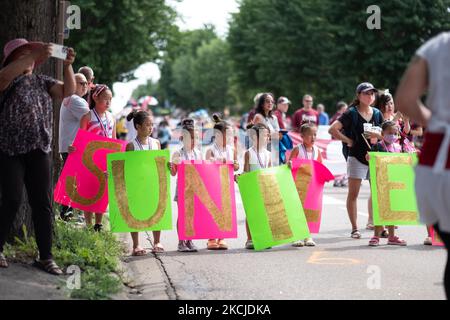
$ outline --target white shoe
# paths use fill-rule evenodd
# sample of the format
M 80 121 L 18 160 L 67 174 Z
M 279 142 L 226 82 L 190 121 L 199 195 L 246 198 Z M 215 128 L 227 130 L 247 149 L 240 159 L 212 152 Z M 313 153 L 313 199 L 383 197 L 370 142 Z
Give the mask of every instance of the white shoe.
M 291 245 L 294 247 L 302 247 L 304 246 L 304 242 L 301 240 L 299 240 L 295 242 Z
M 307 246 L 311 247 L 316 246 L 316 244 L 313 240 L 312 238 L 306 238 L 305 241 L 305 246 Z

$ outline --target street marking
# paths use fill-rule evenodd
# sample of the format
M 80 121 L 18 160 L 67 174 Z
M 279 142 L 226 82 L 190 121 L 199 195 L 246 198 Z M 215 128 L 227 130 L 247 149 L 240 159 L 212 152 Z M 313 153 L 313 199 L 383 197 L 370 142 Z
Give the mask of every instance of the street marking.
M 351 265 L 360 264 L 363 262 L 359 260 L 358 259 L 344 258 L 333 257 L 327 258 L 323 258 L 322 256 L 327 253 L 324 251 L 315 251 L 308 260 L 307 263 L 325 265 Z

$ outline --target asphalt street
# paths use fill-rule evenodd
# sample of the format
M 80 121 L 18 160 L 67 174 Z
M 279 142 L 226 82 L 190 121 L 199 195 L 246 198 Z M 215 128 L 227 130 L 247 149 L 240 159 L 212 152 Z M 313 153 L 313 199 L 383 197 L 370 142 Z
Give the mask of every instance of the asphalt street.
M 245 215 L 239 193 L 236 193 L 238 222 L 238 238 L 227 240 L 230 247 L 228 251 L 210 251 L 206 249 L 206 240 L 194 241 L 200 250 L 196 253 L 177 253 L 176 212 L 176 202 L 173 203 L 173 230 L 162 232 L 162 243 L 167 251 L 157 256 L 151 253 L 143 257 L 127 257 L 124 266 L 130 279 L 128 299 L 186 299 L 190 300 L 211 299 L 376 299 L 394 300 L 399 299 L 445 299 L 442 280 L 446 254 L 442 247 L 423 246 L 423 241 L 426 236 L 426 228 L 422 226 L 402 226 L 397 231 L 399 236 L 408 241 L 407 247 L 388 246 L 383 238 L 379 247 L 369 247 L 368 243 L 372 232 L 364 229 L 368 218 L 367 201 L 369 194 L 369 186 L 366 181 L 362 188 L 358 204 L 358 220 L 363 236 L 360 240 L 350 239 L 351 229 L 345 206 L 347 188 L 334 188 L 331 183 L 325 187 L 322 225 L 320 234 L 313 236 L 318 246 L 297 248 L 286 245 L 258 252 L 245 249 Z M 146 239 L 145 233 L 140 233 L 141 240 L 145 247 L 150 249 L 151 245 Z M 131 237 L 127 234 L 122 234 L 123 239 L 129 242 Z M 172 177 L 172 191 L 175 187 L 175 179 Z

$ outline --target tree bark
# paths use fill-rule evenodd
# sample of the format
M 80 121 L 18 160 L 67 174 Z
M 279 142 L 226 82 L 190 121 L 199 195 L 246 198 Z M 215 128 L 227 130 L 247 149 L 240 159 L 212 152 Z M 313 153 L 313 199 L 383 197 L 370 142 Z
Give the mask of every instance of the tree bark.
M 24 38 L 30 41 L 57 42 L 57 20 L 58 6 L 59 2 L 56 0 L 19 0 L 11 1 L 1 0 L 0 20 L 3 23 L 0 27 L 0 45 L 2 50 L 7 41 L 17 38 Z M 13 228 L 10 234 L 9 241 L 13 240 L 15 236 L 23 237 L 22 226 L 25 226 L 28 234 L 34 234 L 34 229 L 32 223 L 31 212 L 26 191 L 24 187 L 24 195 L 22 204 L 15 220 Z M 40 73 L 56 78 L 56 66 L 55 59 L 49 59 L 33 72 Z M 53 156 L 54 160 L 58 155 L 57 150 L 57 141 L 56 141 L 59 117 L 59 104 L 55 100 L 54 104 L 53 147 Z M 53 178 L 57 176 L 54 171 Z M 1 188 L 0 190 L 0 203 L 1 201 Z

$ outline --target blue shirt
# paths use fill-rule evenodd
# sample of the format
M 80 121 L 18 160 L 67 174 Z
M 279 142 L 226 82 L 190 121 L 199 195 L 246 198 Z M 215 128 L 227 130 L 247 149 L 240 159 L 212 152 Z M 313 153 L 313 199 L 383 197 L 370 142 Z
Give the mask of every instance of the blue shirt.
M 325 112 L 319 114 L 319 125 L 329 125 L 329 117 L 327 113 Z

